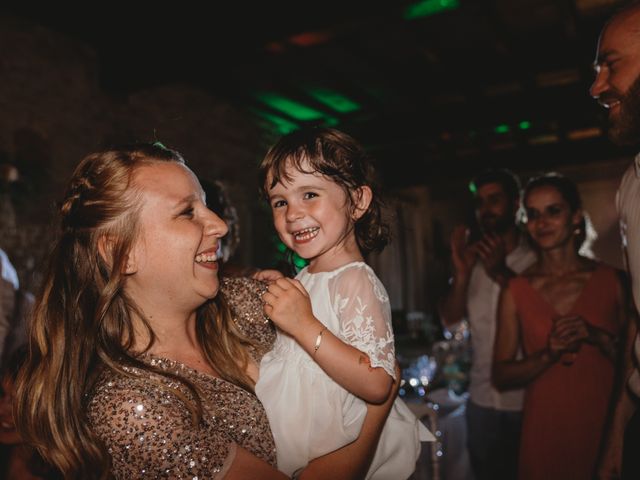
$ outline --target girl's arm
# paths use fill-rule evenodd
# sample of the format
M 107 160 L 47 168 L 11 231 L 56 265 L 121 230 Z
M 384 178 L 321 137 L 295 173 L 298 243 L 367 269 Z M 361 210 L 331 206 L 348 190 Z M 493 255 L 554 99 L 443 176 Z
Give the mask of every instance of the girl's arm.
M 509 287 L 501 290 L 497 318 L 497 323 L 492 372 L 492 381 L 495 387 L 500 390 L 514 389 L 525 386 L 557 361 L 559 357 L 555 350 L 555 342 L 553 350 L 547 347 L 520 360 L 516 359 L 520 344 L 520 324 L 515 303 Z
M 299 281 L 286 278 L 282 278 L 270 284 L 268 292 L 262 296 L 265 303 L 264 311 L 281 329 L 293 337 L 331 378 L 348 391 L 370 403 L 382 403 L 388 398 L 393 378 L 382 368 L 372 367 L 369 357 L 365 353 L 346 343 L 332 333 L 314 316 L 308 294 Z

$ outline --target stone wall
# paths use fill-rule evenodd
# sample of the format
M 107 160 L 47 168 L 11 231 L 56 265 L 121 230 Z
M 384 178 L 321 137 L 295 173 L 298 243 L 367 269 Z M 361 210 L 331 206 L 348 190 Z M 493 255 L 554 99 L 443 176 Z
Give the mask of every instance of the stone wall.
M 0 61 L 0 160 L 4 172 L 18 169 L 18 181 L 8 182 L 5 177 L 0 186 L 0 246 L 7 252 L 19 273 L 22 284 L 27 290 L 35 290 L 51 243 L 54 207 L 75 164 L 87 153 L 110 144 L 134 141 L 159 141 L 180 151 L 197 174 L 206 179 L 224 180 L 241 219 L 241 244 L 236 256 L 239 263 L 261 265 L 266 253 L 266 242 L 261 242 L 269 228 L 269 219 L 265 218 L 256 194 L 256 166 L 272 138 L 265 138 L 265 130 L 251 118 L 228 103 L 204 91 L 188 85 L 166 85 L 140 91 L 125 97 L 108 94 L 100 85 L 97 55 L 87 45 L 35 24 L 12 17 L 0 17 L 0 42 L 3 52 Z

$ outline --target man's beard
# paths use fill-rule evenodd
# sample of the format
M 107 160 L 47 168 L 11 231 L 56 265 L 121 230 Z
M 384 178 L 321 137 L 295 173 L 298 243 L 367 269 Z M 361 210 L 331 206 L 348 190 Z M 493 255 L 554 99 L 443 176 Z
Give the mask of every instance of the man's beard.
M 639 75 L 624 95 L 614 90 L 605 92 L 601 95 L 600 102 L 610 104 L 617 100 L 620 102 L 618 116 L 617 118 L 610 118 L 608 135 L 612 142 L 618 145 L 632 145 L 640 143 L 640 77 Z
M 514 224 L 514 215 L 510 212 L 508 212 L 503 215 L 497 216 L 489 214 L 484 216 L 480 218 L 480 223 L 483 233 L 489 233 L 500 234 L 504 233 L 510 229 Z

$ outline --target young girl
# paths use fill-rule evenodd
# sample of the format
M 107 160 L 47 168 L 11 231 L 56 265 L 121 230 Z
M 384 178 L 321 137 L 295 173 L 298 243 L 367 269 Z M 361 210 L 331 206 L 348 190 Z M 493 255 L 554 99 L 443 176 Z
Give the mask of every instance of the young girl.
M 378 403 L 386 399 L 395 374 L 395 357 L 389 300 L 383 285 L 364 261 L 363 254 L 384 247 L 388 240 L 387 229 L 381 218 L 381 204 L 377 194 L 373 169 L 361 147 L 349 136 L 333 129 L 315 129 L 293 133 L 284 137 L 270 149 L 260 167 L 262 186 L 272 208 L 274 224 L 280 238 L 288 247 L 310 262 L 294 279 L 282 278 L 270 284 L 263 297 L 266 314 L 280 327 L 275 346 L 262 360 L 256 392 L 266 409 L 275 439 L 279 470 L 293 476 L 311 460 L 344 446 L 358 437 L 365 412 L 365 402 Z M 434 439 L 401 400 L 397 400 L 386 424 L 366 478 L 385 479 L 403 479 L 412 475 L 420 450 L 420 442 Z

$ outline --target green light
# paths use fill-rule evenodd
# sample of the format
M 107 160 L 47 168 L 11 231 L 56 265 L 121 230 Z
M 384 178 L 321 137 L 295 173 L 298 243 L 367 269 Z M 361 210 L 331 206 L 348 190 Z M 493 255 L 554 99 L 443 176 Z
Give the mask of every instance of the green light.
M 284 113 L 297 120 L 304 121 L 316 120 L 323 119 L 325 116 L 320 112 L 303 104 L 280 95 L 266 92 L 266 93 L 255 94 L 257 98 L 264 103 L 269 106 Z
M 295 253 L 293 255 L 293 262 L 295 266 L 299 268 L 303 268 L 309 263 L 307 260 L 300 257 Z
M 338 92 L 323 88 L 314 88 L 306 90 L 308 94 L 318 101 L 324 104 L 339 113 L 350 113 L 359 110 L 362 106 Z
M 339 120 L 336 118 L 327 116 L 326 118 L 325 116 L 324 126 L 327 127 L 334 127 L 338 125 L 339 124 Z
M 409 20 L 422 17 L 433 15 L 441 12 L 447 10 L 455 9 L 459 7 L 459 0 L 421 0 L 407 7 L 404 12 L 404 18 Z
M 509 126 L 505 124 L 502 124 L 495 127 L 494 131 L 499 134 L 501 134 L 508 133 L 510 130 Z
M 473 181 L 469 183 L 468 187 L 470 192 L 474 195 L 477 193 L 477 188 L 474 182 Z
M 276 115 L 271 114 L 263 111 L 257 110 L 253 110 L 254 113 L 268 121 L 275 126 L 278 133 L 284 135 L 296 130 L 300 128 L 296 123 L 290 121 Z
M 519 128 L 522 130 L 526 130 L 532 127 L 530 126 L 532 125 L 530 121 L 521 121 L 519 124 Z
M 276 247 L 279 253 L 285 253 L 287 249 L 286 245 L 282 242 L 278 242 Z

